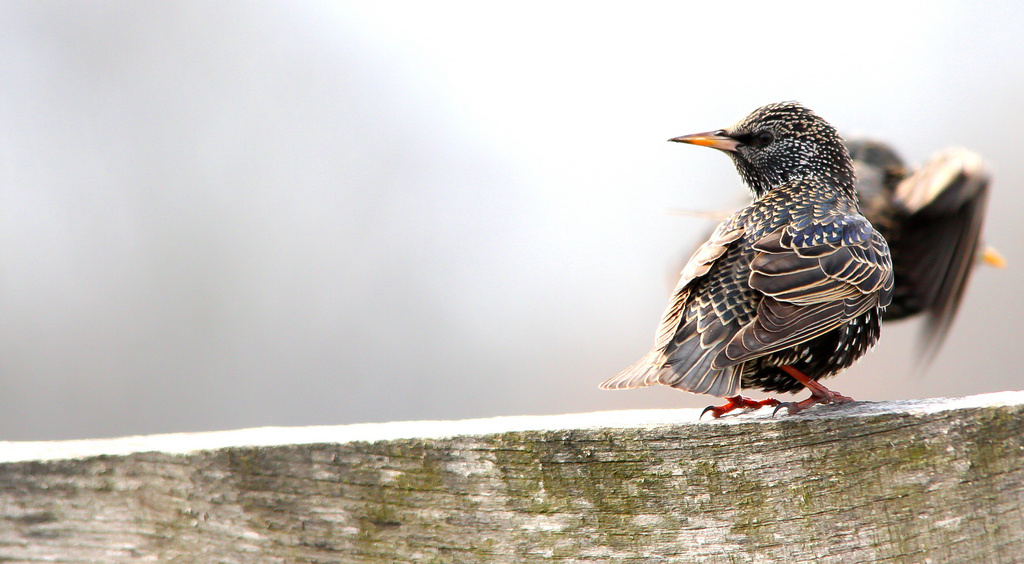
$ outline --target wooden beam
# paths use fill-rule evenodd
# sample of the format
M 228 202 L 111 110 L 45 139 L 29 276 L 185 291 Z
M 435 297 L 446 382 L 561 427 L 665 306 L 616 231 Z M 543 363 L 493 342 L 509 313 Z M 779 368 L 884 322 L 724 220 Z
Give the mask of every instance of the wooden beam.
M 1014 562 L 1024 557 L 1024 391 L 961 398 L 820 406 L 794 417 L 760 412 L 700 421 L 696 410 L 633 411 L 443 422 L 388 423 L 331 427 L 279 428 L 67 442 L 0 443 L 0 562 L 358 562 L 660 562 Z

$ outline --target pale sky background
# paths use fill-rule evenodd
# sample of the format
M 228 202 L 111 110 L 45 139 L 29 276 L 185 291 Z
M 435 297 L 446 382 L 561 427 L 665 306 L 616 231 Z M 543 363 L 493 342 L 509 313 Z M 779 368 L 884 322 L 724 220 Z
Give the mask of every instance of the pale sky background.
M 709 224 L 668 214 L 671 208 L 725 209 L 746 193 L 728 158 L 714 151 L 666 143 L 669 137 L 724 127 L 769 101 L 800 100 L 846 133 L 870 134 L 892 142 L 912 164 L 947 145 L 963 145 L 984 154 L 996 175 L 985 238 L 1008 258 L 1010 268 L 978 270 L 946 346 L 927 374 L 913 373 L 915 322 L 884 329 L 881 344 L 852 369 L 826 384 L 860 400 L 953 396 L 1023 388 L 1021 329 L 1024 84 L 1024 11 L 1014 4 L 847 2 L 841 11 L 821 3 L 647 3 L 638 5 L 408 2 L 167 3 L 126 2 L 0 2 L 0 440 L 61 439 L 276 425 L 300 425 L 707 405 L 717 400 L 660 387 L 626 392 L 599 392 L 597 384 L 642 356 L 650 347 L 674 274 Z

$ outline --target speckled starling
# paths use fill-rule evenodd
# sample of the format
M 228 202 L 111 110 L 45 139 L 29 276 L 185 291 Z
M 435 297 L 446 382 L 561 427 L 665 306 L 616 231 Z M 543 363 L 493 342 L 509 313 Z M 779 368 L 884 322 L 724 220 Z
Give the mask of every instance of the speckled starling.
M 920 349 L 925 359 L 930 359 L 941 345 L 955 316 L 974 265 L 981 259 L 1000 267 L 1002 260 L 992 249 L 982 250 L 980 232 L 984 221 L 990 176 L 980 155 L 961 148 L 951 148 L 938 152 L 918 170 L 911 172 L 891 146 L 863 138 L 846 142 L 856 169 L 863 213 L 888 242 L 892 256 L 895 284 L 892 301 L 883 316 L 883 322 L 898 320 L 919 314 L 926 314 Z
M 895 281 L 892 301 L 883 314 L 882 323 L 901 320 L 918 315 L 926 316 L 919 348 L 922 357 L 926 362 L 931 360 L 943 342 L 958 309 L 968 280 L 976 264 L 982 262 L 1001 268 L 1006 262 L 995 249 L 981 245 L 979 241 L 989 191 L 990 175 L 981 156 L 964 148 L 948 148 L 936 153 L 917 171 L 909 169 L 893 148 L 882 142 L 865 138 L 845 140 L 854 164 L 862 213 L 887 241 L 891 251 Z M 729 212 L 702 212 L 690 210 L 674 210 L 677 214 L 723 220 Z
M 818 403 L 846 403 L 853 399 L 826 389 L 817 381 L 849 366 L 878 341 L 881 311 L 892 301 L 893 273 L 887 242 L 860 213 L 852 161 L 835 128 L 796 102 L 765 105 L 727 129 L 679 137 L 671 140 L 719 149 L 729 155 L 753 197 L 752 203 L 724 220 L 686 265 L 656 334 L 655 347 L 644 358 L 601 385 L 604 389 L 634 388 L 659 383 L 687 391 L 727 397 L 728 405 L 707 408 L 716 417 L 735 408 L 774 405 L 794 413 Z M 806 386 L 812 397 L 800 402 L 757 401 L 736 394 L 742 388 L 757 388 L 770 392 L 794 392 Z

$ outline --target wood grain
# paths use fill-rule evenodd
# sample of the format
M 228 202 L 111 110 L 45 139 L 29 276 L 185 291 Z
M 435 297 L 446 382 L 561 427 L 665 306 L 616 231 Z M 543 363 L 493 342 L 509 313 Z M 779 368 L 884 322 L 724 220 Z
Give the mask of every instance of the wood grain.
M 1024 556 L 1024 392 L 1011 392 L 957 399 L 819 406 L 795 417 L 747 413 L 714 421 L 698 421 L 694 410 L 595 413 L 565 416 L 238 431 L 59 443 L 0 443 L 0 562 L 317 562 L 489 563 L 494 562 L 936 562 L 1019 562 Z

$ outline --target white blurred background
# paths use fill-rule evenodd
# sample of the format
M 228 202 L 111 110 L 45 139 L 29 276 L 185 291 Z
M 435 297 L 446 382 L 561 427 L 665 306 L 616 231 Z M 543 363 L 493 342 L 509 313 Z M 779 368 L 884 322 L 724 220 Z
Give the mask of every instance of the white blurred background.
M 845 3 L 843 11 L 807 4 L 688 3 L 601 7 L 592 3 L 163 3 L 125 2 L 7 2 L 0 10 L 0 440 L 57 439 L 276 425 L 300 425 L 707 405 L 715 399 L 659 388 L 612 393 L 595 386 L 648 351 L 674 275 L 709 223 L 668 214 L 671 208 L 725 209 L 746 192 L 728 159 L 715 151 L 666 143 L 669 137 L 726 126 L 766 102 L 799 99 L 846 133 L 870 134 L 890 141 L 914 164 L 946 145 L 964 145 L 985 155 L 996 175 L 985 238 L 1004 253 L 1010 267 L 978 269 L 948 343 L 928 373 L 914 373 L 915 322 L 885 329 L 880 346 L 829 386 L 862 400 L 944 396 L 1023 388 L 1021 223 L 1024 218 L 1024 11 L 1011 3 L 985 7 L 970 3 Z

